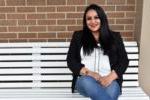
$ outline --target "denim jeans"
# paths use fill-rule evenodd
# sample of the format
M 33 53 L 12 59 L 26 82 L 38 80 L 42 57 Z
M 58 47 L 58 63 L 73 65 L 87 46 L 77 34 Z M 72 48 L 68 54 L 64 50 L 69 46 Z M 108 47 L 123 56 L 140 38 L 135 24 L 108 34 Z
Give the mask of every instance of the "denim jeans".
M 117 100 L 119 95 L 121 94 L 120 91 L 120 87 L 116 81 L 113 81 L 108 87 L 104 87 L 93 78 L 89 76 L 82 76 L 78 78 L 76 84 L 76 88 L 79 93 L 84 96 L 89 97 L 93 100 Z

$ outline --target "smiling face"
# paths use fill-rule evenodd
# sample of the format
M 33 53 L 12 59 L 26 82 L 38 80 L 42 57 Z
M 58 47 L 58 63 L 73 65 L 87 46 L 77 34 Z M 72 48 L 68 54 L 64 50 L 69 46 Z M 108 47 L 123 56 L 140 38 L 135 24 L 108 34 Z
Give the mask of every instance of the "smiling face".
M 96 11 L 94 10 L 89 10 L 86 15 L 86 23 L 88 27 L 91 31 L 93 33 L 97 32 L 96 33 L 99 31 L 100 27 L 101 24 L 100 19 L 98 16 Z

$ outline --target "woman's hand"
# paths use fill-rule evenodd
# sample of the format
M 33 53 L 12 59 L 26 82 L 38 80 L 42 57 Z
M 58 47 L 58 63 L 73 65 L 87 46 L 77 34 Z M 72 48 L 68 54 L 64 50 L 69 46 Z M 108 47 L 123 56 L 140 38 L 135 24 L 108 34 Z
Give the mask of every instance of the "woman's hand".
M 117 79 L 118 77 L 115 71 L 113 70 L 109 75 L 101 77 L 99 80 L 100 84 L 104 86 L 105 87 L 109 86 L 112 82 L 112 81 Z
M 97 81 L 101 78 L 100 74 L 96 72 L 91 71 L 85 67 L 84 67 L 80 70 L 80 74 L 83 75 L 91 76 L 92 77 Z
M 96 81 L 99 81 L 101 77 L 99 73 L 91 71 L 89 71 L 88 73 L 88 77 L 89 76 L 93 77 Z

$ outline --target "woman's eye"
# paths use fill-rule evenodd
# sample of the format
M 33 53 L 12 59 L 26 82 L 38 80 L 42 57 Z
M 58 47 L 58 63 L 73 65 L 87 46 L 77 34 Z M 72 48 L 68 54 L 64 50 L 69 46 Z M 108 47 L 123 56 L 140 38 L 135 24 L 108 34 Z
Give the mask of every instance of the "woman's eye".
M 87 17 L 87 20 L 91 20 L 92 18 L 91 17 Z
M 95 16 L 94 19 L 99 19 L 99 17 L 97 16 Z
M 93 20 L 91 19 L 95 20 L 93 19 L 99 19 L 99 17 L 98 16 L 95 16 L 91 17 L 87 17 L 86 20 Z

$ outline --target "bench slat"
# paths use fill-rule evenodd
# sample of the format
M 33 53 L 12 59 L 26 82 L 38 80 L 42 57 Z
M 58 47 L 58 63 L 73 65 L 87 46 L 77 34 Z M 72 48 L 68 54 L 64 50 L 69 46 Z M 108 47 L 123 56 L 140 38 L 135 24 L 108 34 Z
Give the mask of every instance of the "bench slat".
M 2 43 L 1 42 L 0 47 L 68 47 L 70 43 L 68 42 L 43 42 L 45 43 L 41 42 L 36 43 L 38 42 L 31 42 L 29 43 Z M 133 41 L 127 42 L 129 41 L 124 41 L 124 45 L 127 46 L 137 46 L 137 42 Z
M 0 80 L 6 81 L 9 80 L 7 81 L 12 81 L 23 80 L 21 81 L 28 80 L 65 80 L 63 81 L 68 80 L 72 80 L 72 76 L 70 75 L 36 75 L 30 76 L 28 75 L 24 76 L 18 75 L 20 76 L 8 76 L 10 77 L 6 76 L 0 76 Z
M 71 82 L 50 82 L 48 79 L 47 82 L 42 82 L 40 83 L 39 81 L 39 83 L 35 81 L 37 83 L 28 82 L 30 81 L 24 82 L 26 81 L 20 82 L 22 81 L 16 82 L 18 81 L 14 82 L 15 81 L 11 82 L 11 80 L 9 83 L 5 82 L 4 83 L 0 83 L 0 87 L 3 88 L 17 87 L 16 88 L 20 87 L 24 88 L 25 87 L 47 87 L 45 88 L 52 87 L 71 87 Z M 138 81 L 124 81 L 123 83 L 123 87 L 134 87 L 137 86 L 135 87 L 139 86 L 139 85 Z
M 11 53 L 11 54 L 15 53 L 19 54 L 20 53 L 67 53 L 68 49 L 69 48 L 9 48 L 5 49 L 2 49 L 0 50 L 0 54 Z
M 71 89 L 69 88 L 49 88 L 51 89 L 44 88 L 40 88 L 42 89 L 37 90 L 39 89 L 0 89 L 0 94 L 4 94 L 9 93 L 7 94 L 11 93 L 10 94 L 13 92 L 16 93 L 20 93 L 24 94 L 25 93 L 30 93 L 28 94 L 33 93 L 70 93 L 71 91 Z M 123 87 L 122 89 L 123 93 L 127 93 L 125 92 L 132 93 L 136 92 L 140 93 L 144 93 L 140 87 L 131 87 L 133 88 L 130 87 L 126 88 L 128 87 Z
M 23 80 L 21 81 L 26 80 L 65 80 L 63 81 L 67 80 L 70 80 L 71 82 L 72 78 L 72 75 L 32 75 L 34 76 L 30 75 L 31 76 L 27 75 L 16 75 L 14 76 L 10 75 L 12 76 L 7 77 L 9 76 L 0 76 L 0 80 L 6 81 L 10 81 Z M 138 75 L 136 74 L 130 74 L 132 75 L 128 74 L 124 74 L 123 76 L 124 80 L 137 80 L 138 79 Z
M 51 62 L 40 62 L 36 61 L 38 62 L 9 62 L 9 64 L 8 66 L 8 62 L 0 62 L 0 66 L 3 67 L 36 67 L 37 65 L 37 67 L 41 66 L 46 67 L 51 67 L 49 66 L 54 67 L 60 67 L 58 66 L 62 67 L 67 66 L 66 62 L 61 62 L 57 61 L 53 62 L 55 61 Z
M 13 53 L 11 54 L 16 53 L 66 53 L 68 50 L 68 48 L 7 48 L 5 49 L 6 48 L 0 50 L 0 54 L 9 53 Z M 127 47 L 125 48 L 128 53 L 133 53 L 131 52 L 137 53 L 138 52 L 138 48 L 136 47 Z
M 55 87 L 56 88 L 69 87 L 70 91 L 71 89 L 71 82 L 44 82 L 40 83 L 40 82 L 35 83 L 31 83 L 25 82 L 27 83 L 24 82 L 20 83 L 22 82 L 18 83 L 0 83 L 0 88 L 33 88 L 31 87 L 36 88 L 40 87 L 51 88 L 49 87 L 54 88 Z
M 12 68 L 7 68 L 9 69 L 6 68 L 4 69 L 0 69 L 0 75 L 3 74 L 27 74 L 36 73 L 34 74 L 38 73 L 36 74 L 40 73 L 38 74 L 43 73 L 59 74 L 61 73 L 66 74 L 71 74 L 71 71 L 67 68 L 39 68 L 41 69 L 37 68 L 20 68 L 18 69 L 14 68 L 16 69 Z M 138 68 L 127 68 L 126 73 L 138 73 Z
M 45 67 L 44 66 L 46 67 L 50 67 L 50 66 L 54 67 L 59 66 L 61 67 L 62 65 L 63 67 L 68 65 L 67 64 L 65 61 L 58 62 L 60 61 L 45 62 L 40 62 L 36 61 L 38 62 L 9 62 L 9 64 L 8 66 L 8 62 L 0 62 L 0 66 L 3 67 L 28 67 L 41 66 Z M 129 66 L 138 66 L 138 61 L 129 61 Z
M 18 61 L 23 60 L 66 60 L 66 55 L 60 54 L 62 55 L 1 55 L 0 60 L 1 61 L 5 61 L 8 60 L 6 61 L 15 60 L 20 60 Z M 138 59 L 138 57 L 139 59 L 138 54 L 128 54 L 128 58 L 131 59 Z
M 18 61 L 23 60 L 66 60 L 66 55 L 35 55 L 37 56 L 31 55 L 4 55 L 6 56 L 2 55 L 0 58 L 0 61 L 5 61 L 5 60 L 9 61 L 14 60 L 20 60 Z
M 10 87 L 14 88 L 12 87 L 16 88 L 20 88 L 19 87 L 23 88 L 27 87 L 25 88 L 30 87 L 30 88 L 33 87 L 38 87 L 36 88 L 40 87 L 44 87 L 47 88 L 52 87 L 50 88 L 58 87 L 56 88 L 61 87 L 61 88 L 64 87 L 69 87 L 71 90 L 71 82 L 43 82 L 39 83 L 41 82 L 37 83 L 39 82 L 35 83 L 30 83 L 26 82 L 25 84 L 25 82 L 21 82 L 17 83 L 13 82 L 15 83 L 0 83 L 0 88 L 12 88 Z M 138 87 L 139 85 L 138 81 L 133 81 L 129 82 L 131 81 L 127 82 L 129 81 L 124 81 L 123 83 L 123 87 Z

